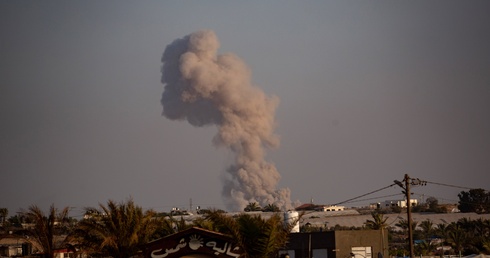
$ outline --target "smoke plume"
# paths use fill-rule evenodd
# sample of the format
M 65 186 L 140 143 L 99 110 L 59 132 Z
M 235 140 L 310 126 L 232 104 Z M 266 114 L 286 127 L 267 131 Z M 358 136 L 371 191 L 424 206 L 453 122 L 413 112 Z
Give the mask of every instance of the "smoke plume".
M 253 85 L 250 80 L 250 72 L 244 61 L 232 54 L 216 54 L 220 45 L 214 31 L 202 30 L 176 40 L 166 47 L 162 57 L 162 76 L 161 80 L 164 85 L 164 91 L 162 95 L 163 114 L 166 118 L 174 120 L 186 120 L 193 126 L 217 125 L 218 133 L 213 137 L 213 142 L 216 146 L 228 148 L 234 155 L 234 163 L 226 169 L 225 181 L 222 194 L 228 210 L 242 210 L 250 202 L 256 202 L 263 206 L 269 204 L 274 204 L 283 209 L 289 209 L 291 205 L 289 189 L 276 189 L 280 176 L 273 163 L 265 161 L 265 150 L 279 146 L 279 138 L 274 133 L 275 122 L 274 118 L 275 110 L 279 101 L 277 97 L 265 95 L 263 91 Z

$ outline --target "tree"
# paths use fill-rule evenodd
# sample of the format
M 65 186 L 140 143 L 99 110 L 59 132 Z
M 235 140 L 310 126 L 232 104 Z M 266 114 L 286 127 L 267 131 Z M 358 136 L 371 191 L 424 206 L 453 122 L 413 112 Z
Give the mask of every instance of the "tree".
M 254 202 L 250 202 L 244 209 L 245 212 L 256 211 L 261 211 L 262 209 L 258 203 Z
M 430 237 L 434 231 L 433 226 L 434 228 L 434 225 L 432 221 L 429 219 L 425 219 L 427 220 L 421 221 L 419 227 L 421 228 L 423 237 L 426 239 Z
M 392 206 L 391 208 L 391 212 L 394 213 L 400 213 L 402 212 L 402 208 L 401 207 L 397 205 L 398 206 Z
M 422 256 L 428 256 L 435 247 L 430 241 L 423 241 L 417 245 L 415 249 L 416 254 Z
M 8 209 L 6 208 L 0 208 L 0 222 L 2 226 L 4 226 L 6 219 L 8 215 Z
M 436 225 L 436 233 L 439 237 L 443 239 L 447 238 L 448 233 L 449 229 L 448 225 L 444 223 L 440 223 Z
M 64 208 L 58 212 L 54 205 L 50 205 L 49 213 L 45 215 L 45 214 L 37 205 L 31 205 L 27 211 L 22 214 L 35 225 L 27 231 L 31 240 L 37 243 L 42 248 L 43 256 L 47 258 L 54 258 L 54 250 L 65 246 L 67 239 L 66 237 L 61 237 L 61 241 L 57 241 L 56 236 L 59 236 L 59 230 L 66 220 L 67 222 L 69 207 Z
M 464 232 L 466 237 L 464 243 L 464 249 L 465 253 L 483 253 L 487 252 L 485 245 L 485 241 L 489 242 L 488 241 L 490 234 L 490 220 L 485 220 L 481 218 L 474 220 L 469 219 L 465 218 L 461 218 L 455 223 L 454 227 L 460 228 Z
M 459 203 L 458 208 L 461 212 L 467 212 L 486 213 L 490 213 L 490 193 L 480 188 L 478 189 L 472 189 L 467 192 L 463 191 L 458 194 L 459 199 Z
M 202 219 L 196 219 L 193 224 L 188 224 L 186 222 L 182 216 L 179 220 L 172 217 L 159 217 L 158 219 L 154 219 L 154 221 L 156 228 L 154 232 L 151 237 L 151 239 L 158 239 L 190 228 L 194 225 L 198 226 L 205 229 L 205 224 L 202 223 Z
M 395 224 L 395 226 L 400 227 L 402 230 L 407 231 L 408 231 L 408 220 L 404 219 L 400 219 L 398 223 Z M 412 220 L 412 230 L 416 230 L 415 229 L 417 226 L 418 222 Z
M 490 254 L 490 241 L 489 239 L 485 239 L 482 243 L 482 247 L 483 247 L 486 254 Z
M 438 199 L 437 199 L 433 197 L 429 197 L 428 199 L 427 197 L 426 203 L 428 207 L 428 211 L 435 212 L 440 212 L 440 209 Z
M 265 206 L 262 211 L 265 212 L 279 212 L 280 210 L 278 206 L 274 204 L 269 204 Z
M 452 246 L 454 251 L 457 253 L 461 252 L 465 254 L 481 253 L 490 254 L 488 247 L 490 232 L 490 220 L 480 218 L 476 220 L 472 220 L 468 218 L 462 218 L 457 221 L 449 224 L 437 224 L 437 234 L 446 239 L 446 243 Z
M 21 214 L 17 214 L 17 215 L 12 216 L 7 219 L 8 224 L 11 226 L 17 227 L 21 227 L 21 225 L 25 216 Z
M 206 215 L 206 219 L 212 222 L 214 230 L 228 235 L 232 237 L 236 245 L 240 247 L 244 252 L 243 258 L 263 258 L 276 257 L 278 250 L 286 245 L 289 234 L 293 226 L 298 221 L 295 221 L 289 225 L 284 225 L 284 222 L 281 217 L 277 214 L 272 215 L 269 219 L 262 219 L 259 215 L 241 214 L 235 218 L 222 213 L 212 212 Z
M 78 241 L 79 247 L 88 253 L 110 256 L 114 258 L 128 258 L 135 254 L 139 250 L 139 246 L 149 241 L 157 228 L 157 220 L 153 219 L 155 212 L 151 210 L 145 212 L 130 199 L 127 202 L 117 203 L 109 199 L 107 206 L 100 204 L 100 209 L 93 208 L 86 208 L 86 215 L 84 219 L 79 222 L 75 237 Z
M 466 239 L 467 241 L 468 236 L 464 229 L 459 225 L 455 223 L 452 223 L 449 227 L 450 227 L 450 229 L 448 233 L 448 238 L 447 240 L 451 245 L 457 254 L 463 251 L 466 244 Z
M 366 222 L 364 223 L 367 228 L 376 230 L 380 229 L 384 229 L 387 225 L 386 222 L 388 218 L 384 218 L 384 215 L 381 213 L 375 212 L 375 211 L 371 213 L 371 215 L 373 219 L 371 220 L 366 220 Z

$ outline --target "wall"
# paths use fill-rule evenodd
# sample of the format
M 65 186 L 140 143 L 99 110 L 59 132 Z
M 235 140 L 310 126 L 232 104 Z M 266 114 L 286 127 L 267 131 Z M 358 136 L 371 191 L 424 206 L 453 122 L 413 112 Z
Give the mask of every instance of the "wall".
M 294 250 L 294 258 L 306 258 L 313 255 L 313 253 L 318 254 L 322 254 L 326 252 L 328 257 L 334 257 L 335 241 L 334 242 L 335 235 L 334 231 L 327 231 L 325 232 L 299 233 L 294 233 L 290 234 L 289 244 L 288 242 L 287 250 Z M 317 255 L 315 258 L 324 258 Z
M 351 258 L 352 247 L 371 247 L 372 254 L 372 258 L 378 258 L 378 253 L 384 253 L 383 257 L 388 258 L 388 239 L 386 229 L 385 231 L 377 230 L 349 230 L 347 231 L 334 231 L 303 233 L 294 233 L 290 234 L 289 243 L 285 249 L 291 253 L 294 249 L 294 257 L 290 255 L 291 258 L 306 258 L 310 257 L 319 258 Z
M 379 253 L 383 254 L 383 257 L 388 257 L 388 235 L 386 230 L 383 231 L 379 230 L 353 230 L 349 231 L 335 231 L 335 239 L 337 252 L 335 253 L 337 254 L 336 258 L 351 258 L 352 247 L 371 247 L 372 253 L 372 258 L 377 258 Z

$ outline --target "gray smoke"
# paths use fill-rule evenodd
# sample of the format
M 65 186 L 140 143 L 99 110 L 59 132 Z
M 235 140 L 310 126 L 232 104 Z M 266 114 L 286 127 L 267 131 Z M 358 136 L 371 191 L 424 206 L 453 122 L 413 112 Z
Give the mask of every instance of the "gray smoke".
M 289 209 L 291 205 L 289 189 L 276 189 L 280 176 L 274 165 L 264 159 L 266 149 L 278 147 L 279 139 L 273 132 L 275 127 L 274 114 L 279 101 L 277 97 L 266 96 L 263 91 L 253 85 L 250 80 L 250 71 L 244 62 L 234 54 L 227 54 L 217 55 L 219 41 L 213 31 L 204 30 L 193 33 L 175 41 L 166 47 L 162 57 L 162 82 L 164 86 L 161 102 L 163 106 L 163 115 L 169 119 L 176 120 L 186 120 L 194 126 L 217 125 L 218 132 L 213 139 L 213 143 L 217 146 L 224 146 L 233 152 L 235 156 L 234 162 L 227 170 L 223 190 L 223 195 L 227 208 L 233 210 L 242 210 L 250 202 L 256 202 L 263 206 L 269 204 L 274 204 L 283 209 Z

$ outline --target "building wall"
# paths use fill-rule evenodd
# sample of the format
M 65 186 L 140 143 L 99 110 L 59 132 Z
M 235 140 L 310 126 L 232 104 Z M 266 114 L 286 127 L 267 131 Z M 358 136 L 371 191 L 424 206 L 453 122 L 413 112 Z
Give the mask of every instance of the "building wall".
M 321 211 L 325 211 L 323 212 L 330 211 L 341 211 L 345 210 L 345 207 L 343 206 L 322 206 L 321 209 Z
M 335 241 L 334 242 L 335 235 L 334 231 L 328 231 L 326 232 L 298 233 L 294 233 L 290 234 L 289 242 L 286 250 L 292 251 L 294 253 L 294 257 L 290 256 L 290 258 L 305 258 L 309 257 L 313 257 L 313 253 L 321 253 L 326 252 L 328 257 L 334 257 Z M 323 257 L 316 255 L 315 258 L 323 258 Z
M 294 233 L 290 235 L 289 242 L 283 253 L 289 252 L 291 258 L 347 258 L 351 258 L 351 252 L 353 252 L 353 247 L 369 247 L 372 252 L 372 258 L 377 258 L 379 252 L 383 254 L 383 257 L 388 257 L 388 239 L 386 231 L 376 230 L 349 230 L 347 231 L 334 231 L 303 233 Z M 294 252 L 294 256 L 290 254 Z
M 335 253 L 337 254 L 336 258 L 350 258 L 353 251 L 352 247 L 371 247 L 372 255 L 373 258 L 378 258 L 378 253 L 382 253 L 383 257 L 388 257 L 388 234 L 386 230 L 383 231 L 379 230 L 353 230 L 349 231 L 335 231 L 335 239 L 337 252 Z
M 407 207 L 407 201 L 405 200 L 387 200 L 381 203 L 379 208 L 384 209 L 390 209 L 390 208 L 398 206 L 398 207 L 405 208 Z M 416 199 L 410 199 L 410 202 L 412 206 L 416 206 L 418 204 L 418 200 Z
M 22 250 L 20 245 L 16 245 L 18 246 L 0 246 L 0 256 L 11 257 L 17 256 L 21 256 L 22 254 Z

